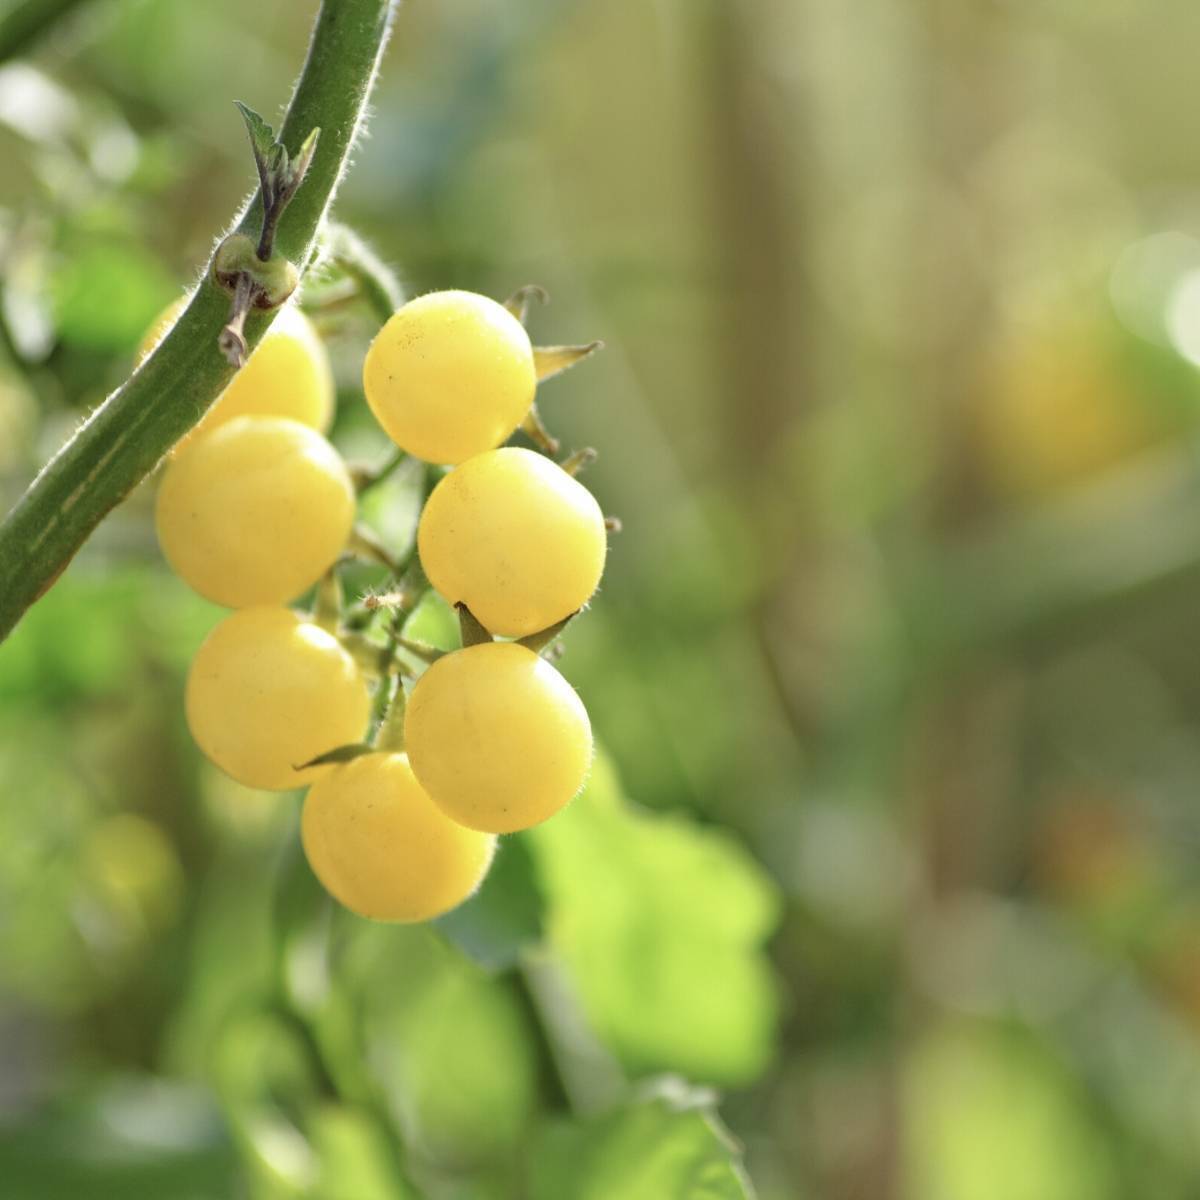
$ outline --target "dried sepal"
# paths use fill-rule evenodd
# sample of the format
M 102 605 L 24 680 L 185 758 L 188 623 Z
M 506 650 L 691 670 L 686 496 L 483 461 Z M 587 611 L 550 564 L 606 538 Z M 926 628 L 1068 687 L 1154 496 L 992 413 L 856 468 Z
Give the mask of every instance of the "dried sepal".
M 459 616 L 461 639 L 464 648 L 493 641 L 492 635 L 477 619 L 466 604 L 460 601 L 455 606 Z
M 531 406 L 521 426 L 522 431 L 546 454 L 552 456 L 558 453 L 561 443 L 551 434 L 542 421 L 539 411 L 535 401 Z
M 540 285 L 530 284 L 517 289 L 503 303 L 504 308 L 525 325 L 530 301 L 534 299 L 545 305 L 549 300 L 548 293 Z
M 519 644 L 539 654 L 546 654 L 563 632 L 569 623 L 579 614 L 577 610 L 545 629 L 518 639 Z
M 586 344 L 558 346 L 533 347 L 535 369 L 538 382 L 543 382 L 569 369 L 604 346 L 603 341 L 598 340 Z
M 314 758 L 306 763 L 294 765 L 292 769 L 299 771 L 319 766 L 341 764 L 347 763 L 363 756 L 377 752 L 375 747 L 362 743 L 353 743 L 338 747 Z

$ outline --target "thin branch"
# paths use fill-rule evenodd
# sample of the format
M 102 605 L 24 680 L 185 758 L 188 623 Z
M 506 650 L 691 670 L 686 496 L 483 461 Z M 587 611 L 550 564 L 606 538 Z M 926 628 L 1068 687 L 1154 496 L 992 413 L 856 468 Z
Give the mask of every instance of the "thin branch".
M 382 326 L 403 303 L 403 292 L 395 274 L 359 235 L 344 225 L 332 224 L 326 228 L 324 248 L 329 257 L 343 273 L 353 280 L 359 292 Z

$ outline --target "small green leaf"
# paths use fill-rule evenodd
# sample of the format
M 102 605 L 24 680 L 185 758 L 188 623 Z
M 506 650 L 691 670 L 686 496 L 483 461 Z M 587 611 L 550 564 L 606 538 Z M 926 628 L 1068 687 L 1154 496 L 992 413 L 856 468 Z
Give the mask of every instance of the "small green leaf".
M 261 158 L 265 164 L 268 160 L 276 143 L 274 130 L 258 113 L 239 101 L 234 102 L 241 113 L 247 128 L 256 158 Z
M 584 1121 L 562 1121 L 549 1127 L 532 1159 L 535 1165 L 532 1200 L 706 1200 L 752 1200 L 753 1190 L 741 1164 L 741 1151 L 717 1119 L 707 1094 L 694 1092 L 672 1079 L 657 1082 L 642 1098 L 602 1116 Z
M 347 763 L 359 757 L 377 752 L 376 748 L 364 743 L 342 745 L 303 764 L 294 766 L 294 770 L 300 771 L 316 766 Z
M 294 192 L 302 181 L 314 155 L 320 134 L 320 127 L 315 127 L 305 138 L 291 163 L 287 185 L 288 192 Z

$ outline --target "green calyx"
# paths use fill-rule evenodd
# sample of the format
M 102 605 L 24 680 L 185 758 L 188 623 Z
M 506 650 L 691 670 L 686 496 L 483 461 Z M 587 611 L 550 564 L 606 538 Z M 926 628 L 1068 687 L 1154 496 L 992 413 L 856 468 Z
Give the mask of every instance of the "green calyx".
M 299 271 L 292 262 L 276 254 L 265 261 L 258 258 L 256 243 L 246 234 L 233 234 L 226 238 L 217 249 L 213 261 L 213 276 L 220 285 L 231 293 L 236 292 L 240 278 L 248 279 L 251 285 L 253 307 L 266 310 L 280 307 L 292 294 L 299 283 Z

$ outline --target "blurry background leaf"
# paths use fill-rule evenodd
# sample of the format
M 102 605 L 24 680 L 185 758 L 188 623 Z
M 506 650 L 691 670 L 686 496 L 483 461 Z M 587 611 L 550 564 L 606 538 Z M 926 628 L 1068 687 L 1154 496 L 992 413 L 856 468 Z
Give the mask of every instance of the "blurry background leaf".
M 437 928 L 474 961 L 492 970 L 516 966 L 522 949 L 538 941 L 543 932 L 544 902 L 527 836 L 517 835 L 500 839 L 492 867 L 478 892 L 465 903 L 436 921 Z
M 677 1081 L 667 1080 L 655 1096 L 655 1088 L 618 1110 L 590 1120 L 554 1123 L 544 1132 L 535 1163 L 533 1200 L 671 1200 L 752 1200 L 752 1192 L 741 1167 L 740 1152 L 701 1096 L 689 1096 Z
M 156 259 L 135 243 L 92 242 L 73 247 L 54 279 L 55 310 L 59 332 L 64 339 L 85 348 L 116 353 L 130 353 L 163 307 L 177 295 L 177 285 Z
M 64 1098 L 53 1112 L 44 1113 L 36 1124 L 0 1122 L 0 1174 L 10 1195 L 29 1200 L 56 1200 L 64 1196 L 110 1195 L 135 1200 L 227 1200 L 237 1187 L 237 1161 L 220 1116 L 209 1097 L 198 1088 L 128 1075 Z
M 721 1161 L 692 1112 L 605 1108 L 629 1076 L 674 1069 L 714 1081 L 763 1200 L 1193 1198 L 1200 1169 L 1193 1099 L 1200 1091 L 1200 640 L 1200 247 L 1194 3 L 757 0 L 753 3 L 405 0 L 365 141 L 336 208 L 401 274 L 407 295 L 458 285 L 501 297 L 536 279 L 554 299 L 528 315 L 538 345 L 604 340 L 609 349 L 541 389 L 538 410 L 565 449 L 600 448 L 584 482 L 621 522 L 598 599 L 563 639 L 562 669 L 584 699 L 633 809 L 601 759 L 590 791 L 542 829 L 505 842 L 488 888 L 433 933 L 362 926 L 323 898 L 293 842 L 300 798 L 238 787 L 200 759 L 182 720 L 183 674 L 219 612 L 166 572 L 154 543 L 152 483 L 122 504 L 0 651 L 0 1194 L 275 1199 L 291 1195 L 479 1200 L 668 1192 L 677 1161 Z M 315 0 L 96 0 L 0 72 L 0 508 L 12 503 L 65 435 L 127 372 L 140 325 L 194 278 L 231 206 L 255 181 L 234 97 L 274 120 L 304 51 Z M 351 461 L 377 467 L 392 453 L 361 396 L 362 353 L 379 322 L 333 272 L 302 297 L 328 344 L 339 396 L 332 438 Z M 293 1047 L 295 1095 L 218 1102 L 241 1024 Z M 422 471 L 412 464 L 367 496 L 367 521 L 400 554 L 411 543 Z M 407 622 L 408 637 L 447 649 L 459 645 L 456 615 L 432 595 Z M 349 598 L 386 583 L 381 566 L 345 569 Z M 113 1124 L 106 1097 L 130 1084 L 143 1097 Z
M 1091 1111 L 1088 1095 L 1072 1083 L 1043 1048 L 1014 1031 L 946 1027 L 929 1033 L 913 1051 L 906 1072 L 910 1186 L 924 1200 L 1101 1200 L 1123 1194 L 1107 1145 L 1107 1135 L 1101 1115 Z
M 526 1013 L 510 981 L 489 975 L 436 934 L 424 928 L 390 927 L 359 922 L 347 929 L 334 974 L 350 994 L 362 1040 L 359 1048 L 389 1115 L 416 1159 L 455 1173 L 505 1161 L 526 1135 L 536 1102 L 537 1074 L 536 1052 Z
M 583 1006 L 601 1037 L 629 1067 L 642 1073 L 670 1068 L 707 1082 L 742 1083 L 754 1078 L 767 1064 L 774 1043 L 775 985 L 761 946 L 777 919 L 779 900 L 775 887 L 740 846 L 723 833 L 694 825 L 683 818 L 643 812 L 625 802 L 610 762 L 600 755 L 584 792 L 560 815 L 526 835 L 534 850 L 550 908 L 549 933 L 576 983 Z

